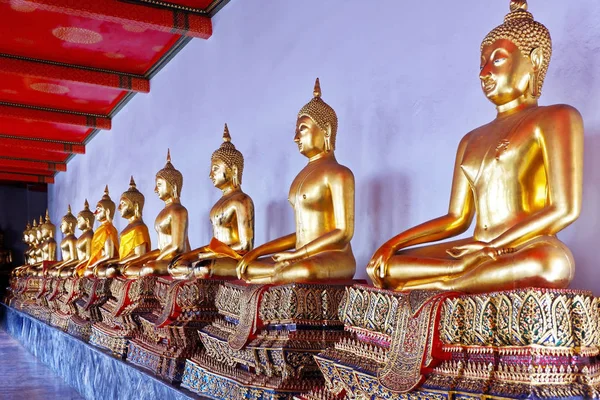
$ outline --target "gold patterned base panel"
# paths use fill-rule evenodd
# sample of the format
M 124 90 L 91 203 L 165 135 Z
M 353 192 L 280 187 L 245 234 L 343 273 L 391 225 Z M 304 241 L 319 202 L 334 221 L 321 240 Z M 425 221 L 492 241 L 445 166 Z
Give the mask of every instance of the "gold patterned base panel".
M 600 387 L 600 364 L 598 360 L 600 346 L 599 311 L 600 301 L 588 292 L 569 290 L 529 289 L 474 295 L 423 293 L 399 293 L 357 285 L 348 289 L 340 310 L 340 317 L 351 336 L 315 357 L 325 378 L 327 390 L 333 395 L 354 398 L 439 398 L 449 398 L 445 393 L 478 398 L 598 398 Z M 395 385 L 404 384 L 412 376 L 413 390 L 398 391 Z M 428 304 L 437 311 L 426 314 Z
M 145 368 L 166 379 L 175 382 L 181 381 L 185 360 L 195 355 L 200 345 L 198 330 L 215 319 L 217 315 L 215 304 L 216 293 L 223 281 L 215 279 L 183 281 L 162 277 L 157 279 L 154 288 L 154 296 L 159 302 L 159 306 L 148 313 L 140 314 L 137 319 L 139 329 L 132 332 L 133 336 L 129 343 L 128 361 Z
M 248 396 L 245 398 L 270 399 L 290 398 L 301 393 L 306 393 L 325 383 L 313 356 L 349 335 L 343 331 L 343 326 L 338 316 L 338 310 L 347 286 L 357 281 L 335 282 L 324 284 L 251 285 L 238 281 L 223 283 L 217 293 L 216 304 L 221 317 L 198 331 L 203 347 L 200 354 L 187 362 L 182 385 L 193 391 L 217 398 L 242 398 L 237 396 Z

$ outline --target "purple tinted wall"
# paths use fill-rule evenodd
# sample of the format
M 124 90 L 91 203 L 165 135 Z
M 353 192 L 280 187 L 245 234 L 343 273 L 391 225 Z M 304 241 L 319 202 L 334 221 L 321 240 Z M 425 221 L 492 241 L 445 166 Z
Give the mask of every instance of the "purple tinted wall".
M 508 10 L 508 1 L 467 0 L 456 2 L 433 0 L 412 1 L 380 0 L 373 2 L 350 0 L 328 1 L 232 0 L 214 19 L 214 36 L 208 41 L 194 40 L 153 80 L 151 95 L 138 95 L 113 121 L 113 131 L 100 133 L 88 146 L 86 156 L 77 156 L 50 188 L 51 213 L 55 221 L 63 215 L 69 202 L 78 212 L 86 197 L 95 205 L 108 182 L 115 201 L 125 189 L 132 173 L 146 198 L 145 219 L 150 226 L 163 205 L 153 193 L 154 174 L 164 165 L 166 149 L 170 146 L 174 165 L 185 174 L 182 201 L 190 213 L 190 238 L 193 248 L 207 243 L 212 233 L 207 214 L 219 195 L 208 178 L 210 154 L 220 145 L 223 123 L 228 122 L 234 143 L 246 156 L 244 188 L 253 198 L 256 206 L 256 245 L 294 230 L 292 210 L 287 201 L 289 184 L 305 162 L 292 141 L 297 111 L 311 98 L 314 79 L 320 76 L 324 99 L 337 110 L 339 121 L 337 159 L 352 169 L 356 178 L 356 232 L 353 243 L 359 266 L 357 276 L 365 277 L 364 267 L 377 247 L 396 233 L 425 220 L 446 213 L 455 152 L 462 135 L 494 118 L 494 109 L 481 92 L 478 79 L 480 42 L 489 30 L 501 23 Z M 541 104 L 568 103 L 582 111 L 586 126 L 584 208 L 580 220 L 559 235 L 574 251 L 578 269 L 572 287 L 600 289 L 600 275 L 596 274 L 600 179 L 600 125 L 600 1 L 529 0 L 534 17 L 548 26 L 554 38 L 554 53 Z M 120 230 L 126 225 L 118 216 L 115 224 Z

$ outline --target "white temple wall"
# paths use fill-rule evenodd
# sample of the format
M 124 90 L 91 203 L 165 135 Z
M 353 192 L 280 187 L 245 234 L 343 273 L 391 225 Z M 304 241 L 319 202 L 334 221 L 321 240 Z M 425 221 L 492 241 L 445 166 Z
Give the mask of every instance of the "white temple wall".
M 484 97 L 479 86 L 479 45 L 486 33 L 501 22 L 508 9 L 508 0 L 420 1 L 379 0 L 371 2 L 352 0 L 233 0 L 213 18 L 214 34 L 208 41 L 194 39 L 153 80 L 150 95 L 137 95 L 113 121 L 113 130 L 100 132 L 87 147 L 85 156 L 76 156 L 48 189 L 51 217 L 58 223 L 70 202 L 76 214 L 87 197 L 93 207 L 108 183 L 114 202 L 128 186 L 131 174 L 146 197 L 144 218 L 150 227 L 163 204 L 153 192 L 155 173 L 164 166 L 166 149 L 170 147 L 174 165 L 184 174 L 182 201 L 190 213 L 189 237 L 193 248 L 207 243 L 212 235 L 207 213 L 220 194 L 208 178 L 210 155 L 220 144 L 224 121 L 228 123 L 234 144 L 246 155 L 243 188 L 254 200 L 256 211 L 256 246 L 294 230 L 292 209 L 287 200 L 289 184 L 305 162 L 292 141 L 297 111 L 311 98 L 314 79 L 320 76 L 324 99 L 337 111 L 339 122 L 337 159 L 352 170 L 356 178 L 356 232 L 352 243 L 358 260 L 357 277 L 366 278 L 365 267 L 376 248 L 399 231 L 447 212 L 454 156 L 459 141 L 466 132 L 495 118 L 494 107 Z M 549 28 L 554 40 L 554 53 L 540 104 L 567 103 L 581 110 L 586 125 L 584 203 L 581 218 L 560 235 L 576 255 L 577 271 L 572 287 L 591 289 L 600 294 L 599 254 L 600 218 L 600 113 L 600 1 L 529 0 L 530 11 Z M 117 216 L 114 223 L 120 231 L 127 223 Z M 154 246 L 157 236 L 151 227 Z

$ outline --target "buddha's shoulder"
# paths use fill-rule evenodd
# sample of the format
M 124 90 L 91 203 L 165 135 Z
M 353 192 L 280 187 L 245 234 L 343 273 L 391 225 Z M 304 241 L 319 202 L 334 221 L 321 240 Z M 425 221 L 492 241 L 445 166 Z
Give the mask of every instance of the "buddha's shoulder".
M 579 111 L 574 107 L 570 105 L 564 104 L 554 104 L 556 105 L 541 106 L 537 108 L 534 114 L 537 118 L 542 117 L 548 118 L 552 120 L 556 118 L 562 118 L 569 117 L 574 118 L 581 119 L 581 115 Z
M 338 177 L 342 179 L 354 179 L 354 176 L 350 168 L 336 162 L 329 163 L 327 167 L 322 169 L 322 173 L 328 176 L 334 176 Z

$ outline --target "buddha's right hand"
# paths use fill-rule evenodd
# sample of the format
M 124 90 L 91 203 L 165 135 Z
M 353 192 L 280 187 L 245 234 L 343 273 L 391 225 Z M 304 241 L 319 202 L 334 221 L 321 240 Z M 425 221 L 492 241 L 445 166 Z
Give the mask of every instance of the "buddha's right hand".
M 236 269 L 237 278 L 242 280 L 246 280 L 246 271 L 249 264 L 256 260 L 260 255 L 259 253 L 253 250 L 245 254 L 237 264 Z
M 367 272 L 369 276 L 373 282 L 375 286 L 379 287 L 383 287 L 383 281 L 387 275 L 387 265 L 389 260 L 395 253 L 394 248 L 388 244 L 383 244 L 375 253 L 372 258 L 367 267 Z

